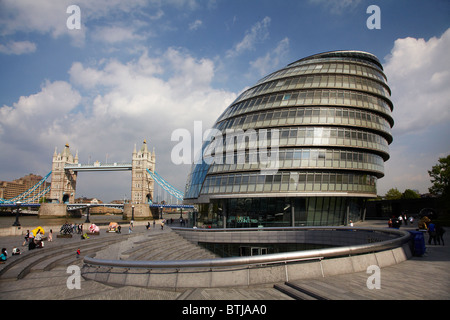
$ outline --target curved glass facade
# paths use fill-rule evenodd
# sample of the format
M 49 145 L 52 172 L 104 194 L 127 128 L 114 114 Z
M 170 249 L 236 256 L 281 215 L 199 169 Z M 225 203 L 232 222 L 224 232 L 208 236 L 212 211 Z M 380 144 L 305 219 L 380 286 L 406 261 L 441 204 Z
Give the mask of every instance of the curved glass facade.
M 391 129 L 394 124 L 392 116 L 393 105 L 390 99 L 390 90 L 380 62 L 373 54 L 357 51 L 335 51 L 315 55 L 299 60 L 265 77 L 240 95 L 221 115 L 213 127 L 210 139 L 204 142 L 202 162 L 193 165 L 185 190 L 185 202 L 200 205 L 196 220 L 197 226 L 220 227 L 284 226 L 313 225 L 336 225 L 345 224 L 350 220 L 358 220 L 363 213 L 365 200 L 376 196 L 377 179 L 384 177 L 384 162 L 389 159 L 389 145 L 392 141 Z

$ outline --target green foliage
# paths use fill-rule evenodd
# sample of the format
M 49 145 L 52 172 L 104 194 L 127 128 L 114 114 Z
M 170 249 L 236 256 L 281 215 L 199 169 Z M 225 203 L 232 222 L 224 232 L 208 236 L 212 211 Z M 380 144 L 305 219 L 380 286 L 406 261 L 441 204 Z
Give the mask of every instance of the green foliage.
M 450 155 L 446 156 L 448 157 L 439 158 L 439 163 L 431 168 L 433 169 L 427 172 L 431 176 L 431 181 L 433 185 L 429 188 L 429 192 L 435 195 L 439 195 L 445 197 L 450 197 Z
M 402 193 L 396 188 L 392 188 L 386 193 L 385 198 L 388 200 L 394 200 L 401 199 L 402 197 Z
M 416 199 L 420 198 L 420 195 L 414 191 L 410 189 L 406 189 L 402 195 L 402 199 Z

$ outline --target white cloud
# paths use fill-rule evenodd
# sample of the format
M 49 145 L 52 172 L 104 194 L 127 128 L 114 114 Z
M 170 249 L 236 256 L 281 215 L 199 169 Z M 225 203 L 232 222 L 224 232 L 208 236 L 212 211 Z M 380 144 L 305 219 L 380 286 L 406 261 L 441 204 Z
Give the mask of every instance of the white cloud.
M 103 152 L 112 154 L 112 150 L 123 149 L 121 157 L 126 160 L 134 143 L 139 143 L 146 138 L 151 146 L 156 148 L 158 159 L 157 171 L 163 174 L 165 178 L 183 190 L 190 166 L 174 166 L 170 158 L 171 149 L 177 144 L 169 142 L 171 134 L 175 129 L 183 128 L 192 132 L 194 121 L 202 121 L 204 130 L 209 129 L 221 113 L 237 96 L 233 93 L 215 89 L 210 86 L 214 76 L 214 65 L 210 60 L 204 59 L 198 60 L 187 54 L 170 47 L 160 58 L 149 58 L 146 52 L 136 61 L 131 61 L 125 64 L 112 60 L 97 68 L 86 67 L 78 63 L 73 65 L 70 71 L 72 83 L 85 84 L 84 89 L 90 88 L 87 94 L 100 91 L 89 104 L 90 112 L 81 123 L 74 127 L 70 137 L 87 153 L 94 142 L 101 143 Z M 95 80 L 89 82 L 91 74 Z
M 395 134 L 405 134 L 428 129 L 437 124 L 450 121 L 450 60 L 447 55 L 450 50 L 450 28 L 440 38 L 434 37 L 428 40 L 411 38 L 397 39 L 390 54 L 386 59 L 385 70 L 392 92 L 392 98 L 394 105 L 393 115 L 396 122 L 393 130 Z
M 32 42 L 28 41 L 12 41 L 5 44 L 7 45 L 0 44 L 0 53 L 2 53 L 10 55 L 18 55 L 31 53 L 36 51 L 36 44 Z
M 198 20 L 196 20 L 190 24 L 189 25 L 189 30 L 194 31 L 198 29 L 202 26 L 202 21 L 197 19 Z
M 111 26 L 105 27 L 101 26 L 93 30 L 92 36 L 93 40 L 100 42 L 111 44 L 122 43 L 120 42 L 141 40 L 145 39 L 145 37 L 136 33 L 134 29 L 129 27 Z
M 326 8 L 330 13 L 338 15 L 343 13 L 345 11 L 352 10 L 356 8 L 362 0 L 309 0 L 309 2 L 313 4 L 322 6 Z
M 105 19 L 101 22 L 110 21 L 114 26 L 123 15 L 129 17 L 134 25 L 145 24 L 150 20 L 160 19 L 164 14 L 161 8 L 164 5 L 171 5 L 180 8 L 184 7 L 195 8 L 196 0 L 173 0 L 169 2 L 156 0 L 135 0 L 131 1 L 111 0 L 79 0 L 75 3 L 71 0 L 42 0 L 38 1 L 30 0 L 2 0 L 0 4 L 0 35 L 9 36 L 19 32 L 49 34 L 54 38 L 69 36 L 72 41 L 72 45 L 80 47 L 84 45 L 87 32 L 90 23 Z M 105 42 L 116 43 L 124 40 L 131 35 L 131 40 L 135 40 L 137 36 L 133 28 L 117 27 L 115 28 L 100 28 L 93 31 L 94 40 L 101 39 Z M 68 30 L 67 21 L 72 14 L 67 12 L 67 8 L 74 4 L 80 7 L 80 15 L 81 29 Z
M 267 16 L 262 20 L 253 25 L 251 29 L 247 31 L 243 39 L 238 43 L 230 50 L 228 50 L 226 56 L 229 57 L 235 57 L 241 54 L 246 51 L 253 50 L 256 44 L 267 39 L 269 35 L 268 27 L 269 27 L 271 21 L 270 17 Z
M 189 165 L 175 166 L 170 159 L 171 150 L 177 143 L 170 140 L 171 134 L 175 129 L 183 128 L 193 132 L 194 121 L 202 121 L 204 130 L 209 129 L 221 113 L 236 97 L 235 93 L 214 89 L 211 84 L 215 76 L 213 62 L 207 59 L 196 59 L 190 55 L 177 49 L 170 48 L 160 56 L 150 58 L 146 51 L 138 58 L 124 63 L 111 59 L 85 65 L 79 62 L 74 63 L 69 71 L 71 83 L 60 81 L 46 82 L 39 93 L 22 97 L 11 106 L 0 107 L 0 146 L 5 152 L 0 153 L 0 161 L 4 169 L 13 172 L 14 165 L 11 161 L 10 154 L 23 154 L 24 158 L 32 159 L 37 151 L 42 160 L 29 165 L 30 172 L 42 172 L 51 167 L 51 159 L 55 146 L 61 148 L 68 141 L 73 151 L 79 150 L 80 161 L 84 163 L 88 162 L 88 157 L 92 156 L 91 161 L 104 160 L 107 152 L 109 161 L 130 161 L 132 151 L 135 143 L 139 146 L 143 140 L 147 139 L 149 146 L 156 148 L 157 157 L 157 171 L 178 188 L 183 190 L 190 167 Z M 39 170 L 32 167 L 39 166 Z
M 43 34 L 50 34 L 55 38 L 65 35 L 70 36 L 73 44 L 78 46 L 84 44 L 85 30 L 84 22 L 87 15 L 83 10 L 81 13 L 81 30 L 68 30 L 66 20 L 72 15 L 67 13 L 67 7 L 73 4 L 73 1 L 67 0 L 56 1 L 48 0 L 39 1 L 27 0 L 16 1 L 12 0 L 5 0 L 0 2 L 0 28 L 2 31 L 2 35 L 7 36 L 19 32 L 35 32 Z
M 250 61 L 251 68 L 250 72 L 253 76 L 255 72 L 260 76 L 266 75 L 272 71 L 276 68 L 280 66 L 280 63 L 289 51 L 289 38 L 286 37 L 278 43 L 277 47 L 270 51 L 264 56 L 258 58 L 254 61 Z
M 385 194 L 391 187 L 398 187 L 402 192 L 406 189 L 417 189 L 423 193 L 427 193 L 430 185 L 430 179 L 427 172 L 438 160 L 440 154 L 448 154 L 450 147 L 448 140 L 450 116 L 450 62 L 448 58 L 448 53 L 450 49 L 450 28 L 440 37 L 434 37 L 428 40 L 411 38 L 396 39 L 390 55 L 386 57 L 385 70 L 392 93 L 392 99 L 394 106 L 393 116 L 395 121 L 393 132 L 394 140 L 390 148 L 391 157 L 385 164 L 385 177 L 379 182 L 379 194 Z
M 35 172 L 46 174 L 52 167 L 48 162 L 51 156 L 51 150 L 56 142 L 68 141 L 67 124 L 76 114 L 76 109 L 81 101 L 81 96 L 69 83 L 62 81 L 50 82 L 46 81 L 38 93 L 21 97 L 11 106 L 0 106 L 0 147 L 2 151 L 0 157 L 3 172 L 16 177 L 23 173 L 23 168 Z

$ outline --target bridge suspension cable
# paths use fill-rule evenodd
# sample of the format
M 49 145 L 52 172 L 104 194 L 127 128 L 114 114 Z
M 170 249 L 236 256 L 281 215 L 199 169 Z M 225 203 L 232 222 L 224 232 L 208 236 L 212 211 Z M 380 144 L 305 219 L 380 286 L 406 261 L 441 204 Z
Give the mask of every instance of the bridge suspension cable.
M 183 200 L 184 196 L 184 194 L 180 191 L 175 188 L 171 185 L 165 180 L 156 172 L 153 172 L 148 169 L 146 169 L 147 171 L 156 183 L 165 190 L 172 196 L 179 200 Z
M 37 183 L 29 189 L 21 194 L 13 198 L 7 200 L 5 199 L 0 199 L 0 203 L 14 203 L 19 201 L 25 203 L 32 203 L 36 201 L 37 200 L 38 202 L 40 198 L 50 191 L 50 186 L 48 186 L 42 190 L 41 190 L 40 186 L 48 179 L 52 172 L 51 170 L 48 174 Z
M 25 203 L 35 203 L 51 190 L 51 186 L 50 185 L 44 188 L 45 189 L 40 188 L 44 183 L 50 176 L 52 173 L 51 171 L 37 183 L 26 191 L 19 195 L 15 197 L 10 199 L 6 199 L 0 198 L 0 203 L 9 204 L 14 203 L 19 201 Z M 152 172 L 148 168 L 147 171 L 160 188 L 166 192 L 170 197 L 175 198 L 177 203 L 183 200 L 184 194 L 169 183 L 156 172 Z M 156 193 L 156 197 L 161 203 L 161 200 L 165 200 L 167 203 L 171 201 L 155 189 Z

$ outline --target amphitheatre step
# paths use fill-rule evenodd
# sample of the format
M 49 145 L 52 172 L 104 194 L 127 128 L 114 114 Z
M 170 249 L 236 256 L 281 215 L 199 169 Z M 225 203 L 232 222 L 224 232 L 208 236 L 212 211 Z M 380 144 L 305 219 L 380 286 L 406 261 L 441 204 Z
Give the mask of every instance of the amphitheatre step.
M 313 287 L 312 289 L 310 286 L 304 285 L 303 286 L 301 282 L 287 282 L 284 284 L 295 290 L 311 297 L 316 300 L 330 300 L 327 296 L 326 292 L 317 290 Z
M 127 260 L 182 260 L 205 259 L 217 258 L 217 256 L 179 236 L 173 232 L 171 232 L 161 236 L 158 242 L 153 242 L 145 247 L 145 243 L 139 250 L 137 248 L 133 248 L 134 253 L 127 256 Z M 121 259 L 125 259 L 125 255 L 122 255 Z
M 37 270 L 43 270 L 47 264 L 48 265 L 62 257 L 75 256 L 76 251 L 79 247 L 82 252 L 91 248 L 95 248 L 98 250 L 104 247 L 104 239 L 100 239 L 90 238 L 92 239 L 83 240 L 83 242 L 73 242 L 65 243 L 61 245 L 51 246 L 48 245 L 41 249 L 34 249 L 33 252 L 24 252 L 23 255 L 11 257 L 15 260 L 9 262 L 0 272 L 0 278 L 7 279 L 23 279 L 34 267 Z M 108 244 L 111 244 L 126 240 L 127 237 L 108 238 Z
M 322 300 L 356 300 L 367 299 L 364 295 L 360 295 L 357 293 L 342 287 L 329 283 L 324 279 L 310 279 L 306 280 L 300 280 L 287 282 L 286 284 L 296 289 L 297 290 L 305 292 Z
M 275 284 L 274 287 L 277 290 L 297 300 L 319 300 L 313 296 L 306 293 L 302 291 L 300 291 L 293 287 L 286 284 Z
M 76 250 L 71 250 L 73 251 L 62 254 L 59 254 L 48 258 L 33 266 L 30 271 L 33 272 L 44 271 L 48 271 L 52 269 L 56 266 L 62 261 L 67 260 L 71 260 L 75 259 L 82 260 L 82 257 L 76 258 Z M 82 248 L 82 256 L 89 254 L 94 253 L 103 248 L 105 246 L 102 244 L 96 244 L 92 246 L 87 246 Z

